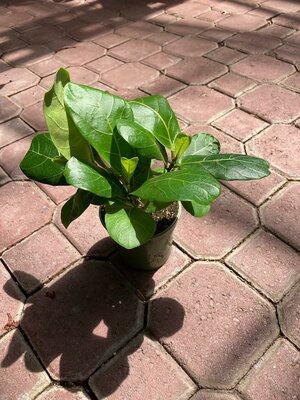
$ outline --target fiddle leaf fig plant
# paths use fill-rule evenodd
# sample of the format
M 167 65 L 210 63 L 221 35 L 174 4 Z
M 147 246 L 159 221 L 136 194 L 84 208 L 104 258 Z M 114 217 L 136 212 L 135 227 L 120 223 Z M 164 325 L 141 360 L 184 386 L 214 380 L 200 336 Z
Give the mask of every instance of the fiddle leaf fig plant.
M 107 231 L 115 242 L 128 249 L 137 247 L 149 241 L 155 233 L 157 227 L 152 214 L 171 205 L 175 202 L 182 202 L 183 207 L 195 217 L 202 217 L 209 212 L 211 204 L 221 193 L 220 180 L 240 180 L 259 179 L 269 175 L 269 163 L 262 159 L 241 154 L 220 154 L 220 144 L 216 138 L 207 133 L 200 133 L 190 136 L 182 132 L 175 114 L 166 99 L 159 95 L 149 96 L 129 101 L 98 89 L 70 82 L 69 72 L 62 68 L 57 73 L 53 86 L 44 96 L 44 114 L 49 131 L 39 133 L 33 138 L 31 146 L 20 165 L 21 169 L 29 178 L 51 185 L 71 185 L 77 188 L 77 192 L 62 207 L 61 218 L 65 228 L 83 213 L 90 204 L 98 205 L 105 209 L 105 223 Z

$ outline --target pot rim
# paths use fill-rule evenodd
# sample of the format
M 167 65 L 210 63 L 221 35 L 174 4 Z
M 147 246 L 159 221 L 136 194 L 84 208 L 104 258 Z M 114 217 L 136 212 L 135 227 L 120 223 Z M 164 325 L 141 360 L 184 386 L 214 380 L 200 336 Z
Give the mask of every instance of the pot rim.
M 177 201 L 178 205 L 178 211 L 176 216 L 173 222 L 164 230 L 154 235 L 153 236 L 150 240 L 151 240 L 154 238 L 156 238 L 164 234 L 173 227 L 178 221 L 181 215 L 182 210 L 182 206 L 181 201 Z M 99 214 L 100 220 L 105 229 L 106 229 L 105 221 L 102 215 L 101 211 L 101 207 L 99 207 Z

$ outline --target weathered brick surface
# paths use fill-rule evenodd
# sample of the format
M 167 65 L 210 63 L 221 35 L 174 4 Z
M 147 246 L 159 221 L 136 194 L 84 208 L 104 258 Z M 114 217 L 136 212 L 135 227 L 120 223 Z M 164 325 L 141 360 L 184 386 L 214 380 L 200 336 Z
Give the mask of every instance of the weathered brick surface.
M 297 399 L 299 395 L 300 357 L 299 351 L 298 351 L 287 341 L 283 339 L 280 339 L 271 347 L 259 362 L 249 373 L 243 382 L 239 385 L 239 389 L 243 395 L 250 400 L 261 398 L 265 400 L 270 400 L 277 399 L 284 400 Z
M 143 322 L 143 305 L 137 298 L 124 284 L 108 263 L 97 261 L 86 261 L 80 263 L 29 298 L 22 320 L 21 325 L 51 375 L 61 379 L 80 380 L 87 378 L 101 363 L 111 357 L 114 352 L 123 345 L 141 329 Z
M 208 87 L 214 88 L 230 96 L 235 98 L 256 86 L 256 83 L 252 80 L 246 77 L 235 74 L 235 73 L 230 72 L 224 75 L 210 83 Z
M 282 330 L 287 337 L 296 345 L 300 348 L 300 320 L 299 316 L 300 310 L 300 282 L 298 282 L 291 291 L 287 295 L 278 306 L 278 312 L 280 325 Z
M 19 118 L 15 118 L 0 125 L 0 147 L 6 146 L 7 145 L 33 133 L 33 130 Z
M 90 384 L 98 398 L 106 398 L 110 400 L 119 400 L 129 398 L 133 400 L 137 400 L 145 396 L 150 399 L 159 398 L 169 400 L 179 398 L 184 400 L 188 399 L 195 390 L 195 385 L 160 345 L 146 337 L 143 340 L 140 336 L 126 346 L 123 351 L 97 372 L 90 380 Z M 170 379 L 172 383 L 170 386 Z
M 177 360 L 182 364 L 198 383 L 206 387 L 217 388 L 232 388 L 241 378 L 256 359 L 261 356 L 266 348 L 278 334 L 278 330 L 274 308 L 261 297 L 241 282 L 222 266 L 216 263 L 195 263 L 176 280 L 172 283 L 170 287 L 156 297 L 156 301 L 150 305 L 149 326 L 151 331 Z M 172 312 L 167 306 L 163 308 L 159 307 L 160 302 L 169 298 L 175 299 L 182 305 L 185 313 L 183 327 L 172 336 L 168 338 L 168 330 L 170 326 L 178 324 L 181 314 Z
M 274 301 L 278 302 L 282 297 L 294 284 L 300 276 L 300 256 L 294 250 L 270 233 L 263 231 L 259 231 L 245 242 L 226 259 L 229 265 L 235 269 L 250 282 Z
M 41 395 L 37 397 L 37 400 L 88 400 L 89 398 L 82 389 L 76 388 L 65 388 L 57 386 L 55 386 L 51 388 L 44 391 Z

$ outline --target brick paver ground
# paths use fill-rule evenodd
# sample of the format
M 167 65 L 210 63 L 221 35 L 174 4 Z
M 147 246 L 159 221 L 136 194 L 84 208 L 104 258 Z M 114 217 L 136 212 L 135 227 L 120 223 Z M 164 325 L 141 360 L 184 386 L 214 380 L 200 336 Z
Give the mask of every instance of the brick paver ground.
M 149 0 L 3 0 L 0 9 L 0 200 L 1 208 L 0 243 L 0 400 L 101 400 L 300 400 L 300 170 L 300 2 L 296 0 L 177 0 L 153 2 Z M 265 157 L 271 163 L 272 175 L 259 182 L 225 182 L 222 196 L 217 200 L 208 216 L 197 220 L 183 212 L 176 230 L 170 259 L 160 270 L 150 273 L 129 270 L 122 265 L 115 251 L 115 246 L 99 222 L 97 207 L 92 206 L 66 230 L 60 222 L 60 209 L 74 189 L 66 187 L 52 187 L 27 181 L 18 166 L 35 132 L 45 128 L 42 112 L 42 99 L 60 65 L 68 67 L 74 82 L 90 85 L 130 98 L 157 93 L 167 96 L 179 117 L 181 125 L 188 134 L 204 131 L 211 133 L 220 140 L 224 152 L 238 152 Z

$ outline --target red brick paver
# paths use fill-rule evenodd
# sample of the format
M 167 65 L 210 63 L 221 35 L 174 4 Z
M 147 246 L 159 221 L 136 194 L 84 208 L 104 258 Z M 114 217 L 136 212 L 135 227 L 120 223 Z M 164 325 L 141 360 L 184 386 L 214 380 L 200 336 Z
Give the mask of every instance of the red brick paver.
M 80 400 L 84 399 L 135 400 L 272 400 L 297 400 L 299 395 L 299 289 L 300 211 L 299 207 L 300 49 L 300 6 L 297 0 L 177 0 L 161 2 L 140 1 L 46 0 L 17 1 L 5 0 L 0 7 L 0 192 L 1 215 L 0 230 L 0 348 L 0 398 L 30 400 Z M 47 129 L 42 111 L 44 93 L 52 86 L 55 73 L 60 67 L 68 68 L 73 82 L 92 86 L 130 99 L 150 94 L 160 94 L 167 97 L 179 118 L 181 129 L 189 135 L 200 132 L 210 132 L 220 141 L 222 152 L 247 154 L 266 158 L 270 163 L 271 175 L 261 180 L 224 182 L 223 192 L 207 217 L 196 219 L 183 212 L 174 235 L 175 240 L 169 261 L 158 272 L 131 271 L 119 261 L 115 245 L 100 222 L 97 207 L 92 206 L 66 229 L 61 224 L 60 211 L 63 204 L 76 190 L 68 186 L 57 187 L 28 181 L 18 166 L 36 132 Z M 58 381 L 50 382 L 47 373 Z M 195 258 L 206 262 L 194 263 Z

